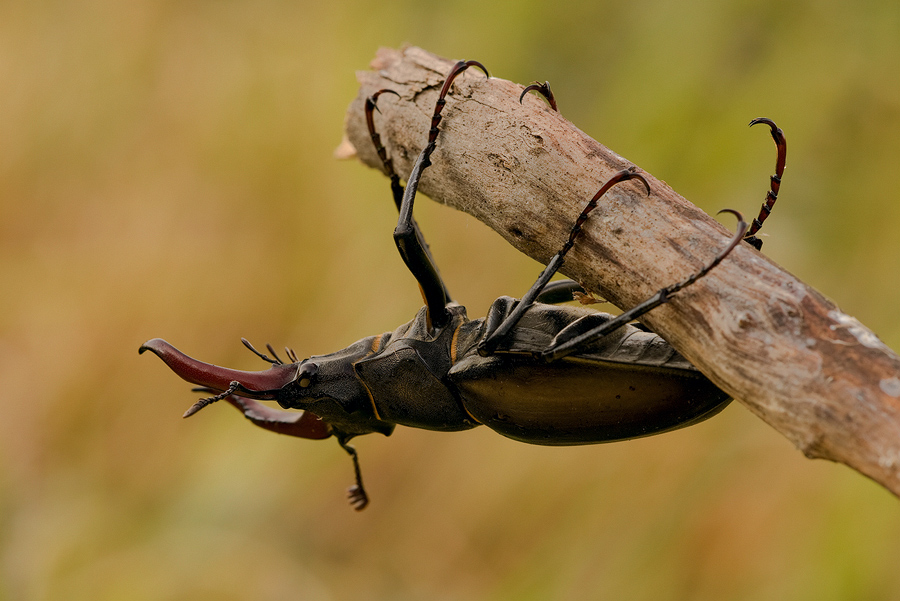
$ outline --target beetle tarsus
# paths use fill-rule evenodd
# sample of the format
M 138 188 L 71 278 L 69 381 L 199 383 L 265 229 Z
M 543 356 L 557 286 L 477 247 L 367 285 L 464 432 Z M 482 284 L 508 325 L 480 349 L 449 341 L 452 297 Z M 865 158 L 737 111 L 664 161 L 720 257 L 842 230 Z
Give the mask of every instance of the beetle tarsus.
M 351 456 L 353 462 L 355 477 L 355 484 L 347 489 L 347 494 L 349 502 L 356 511 L 361 511 L 368 505 L 369 499 L 362 482 L 361 470 L 359 465 L 358 454 L 355 448 L 348 444 L 348 440 L 353 437 L 341 433 L 337 433 L 339 445 Z
M 369 502 L 369 499 L 365 490 L 358 485 L 353 485 L 347 489 L 347 496 L 350 504 L 357 512 L 366 508 Z
M 762 123 L 768 125 L 773 139 L 777 148 L 777 156 L 775 173 L 770 178 L 770 188 L 758 215 L 753 221 L 745 237 L 746 241 L 759 250 L 763 242 L 755 236 L 771 212 L 777 200 L 783 175 L 785 169 L 787 146 L 784 132 L 769 118 L 755 118 L 748 124 L 751 126 Z
M 452 67 L 445 80 L 436 103 L 435 110 L 432 117 L 431 127 L 429 131 L 428 147 L 433 151 L 433 145 L 435 142 L 439 131 L 438 126 L 442 118 L 441 113 L 446 103 L 445 99 L 448 94 L 453 83 L 457 76 L 472 66 L 479 68 L 484 73 L 486 77 L 490 77 L 488 70 L 479 62 L 474 60 L 459 61 Z M 431 152 L 426 155 L 430 157 Z
M 519 98 L 520 105 L 527 93 L 531 91 L 535 91 L 541 94 L 550 106 L 552 110 L 559 112 L 557 104 L 549 83 L 548 81 L 541 83 L 536 81 L 525 87 Z
M 373 111 L 380 111 L 377 106 L 377 101 L 380 95 L 387 93 L 400 97 L 399 93 L 390 89 L 383 89 L 376 92 L 367 98 L 365 104 L 365 113 L 367 125 L 371 140 L 382 163 L 386 174 L 390 178 L 392 190 L 395 202 L 399 211 L 404 188 L 399 184 L 399 175 L 395 172 L 392 161 L 388 156 L 387 152 L 375 127 Z

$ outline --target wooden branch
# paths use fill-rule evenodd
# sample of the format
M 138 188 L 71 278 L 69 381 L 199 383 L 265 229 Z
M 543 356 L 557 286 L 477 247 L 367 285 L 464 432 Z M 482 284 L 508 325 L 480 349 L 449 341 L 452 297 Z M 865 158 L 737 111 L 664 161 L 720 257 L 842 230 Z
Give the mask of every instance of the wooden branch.
M 839 461 L 868 476 L 900 497 L 900 359 L 860 322 L 744 243 L 715 270 L 643 319 L 716 383 L 793 442 L 807 457 Z M 585 203 L 613 173 L 633 165 L 581 132 L 533 94 L 518 102 L 523 86 L 469 70 L 457 79 L 446 106 L 432 166 L 425 173 L 419 190 L 433 199 L 477 217 L 525 254 L 545 263 L 558 250 Z M 616 187 L 601 200 L 566 262 L 562 272 L 617 306 L 628 308 L 699 269 L 727 243 L 731 232 L 645 171 L 654 193 L 648 198 L 634 181 Z M 401 50 L 380 49 L 370 71 L 359 72 L 360 91 L 346 114 L 346 139 L 340 150 L 374 168 L 382 169 L 365 126 L 363 101 L 376 90 L 389 87 L 401 96 L 382 95 L 375 123 L 399 175 L 407 174 L 425 142 L 437 93 L 453 62 L 412 47 Z

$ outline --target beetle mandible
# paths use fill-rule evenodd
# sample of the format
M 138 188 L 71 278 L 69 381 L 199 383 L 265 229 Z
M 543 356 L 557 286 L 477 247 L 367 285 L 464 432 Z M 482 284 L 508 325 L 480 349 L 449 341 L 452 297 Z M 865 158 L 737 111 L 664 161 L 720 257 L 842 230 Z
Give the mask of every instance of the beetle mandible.
M 776 171 L 760 215 L 749 228 L 738 212 L 724 209 L 739 218 L 736 234 L 702 269 L 660 291 L 617 317 L 579 307 L 560 305 L 584 290 L 571 280 L 549 282 L 575 243 L 587 217 L 610 188 L 633 179 L 651 192 L 647 180 L 635 169 L 621 171 L 604 183 L 574 222 L 566 242 L 520 301 L 504 296 L 493 302 L 485 318 L 469 320 L 464 307 L 453 302 L 412 213 L 419 181 L 437 144 L 441 114 L 455 77 L 472 66 L 489 73 L 478 61 L 460 61 L 450 70 L 437 98 L 426 145 L 416 160 L 404 189 L 373 123 L 379 96 L 392 90 L 377 91 L 364 104 L 370 136 L 390 180 L 393 197 L 400 214 L 394 236 L 399 253 L 420 286 L 425 305 L 411 321 L 390 332 L 367 337 L 340 351 L 300 360 L 289 347 L 285 363 L 268 344 L 269 357 L 242 338 L 244 345 L 272 367 L 258 372 L 235 371 L 194 360 L 161 339 L 149 340 L 139 349 L 156 353 L 176 374 L 213 396 L 201 399 L 185 413 L 185 418 L 214 402 L 226 399 L 258 427 L 311 440 L 334 436 L 353 461 L 356 482 L 347 493 L 352 506 L 359 511 L 368 504 L 355 449 L 348 442 L 356 436 L 376 432 L 389 436 L 397 425 L 440 431 L 463 431 L 483 424 L 507 437 L 532 444 L 571 445 L 618 441 L 661 433 L 698 423 L 719 412 L 732 400 L 662 339 L 643 325 L 632 322 L 707 274 L 743 240 L 760 249 L 762 242 L 755 236 L 776 200 L 785 165 L 786 142 L 782 131 L 769 119 L 754 119 L 750 124 L 769 124 L 778 152 Z M 557 105 L 547 83 L 527 85 L 519 99 L 531 90 L 541 93 L 555 111 Z M 274 400 L 287 411 L 264 406 L 259 400 Z

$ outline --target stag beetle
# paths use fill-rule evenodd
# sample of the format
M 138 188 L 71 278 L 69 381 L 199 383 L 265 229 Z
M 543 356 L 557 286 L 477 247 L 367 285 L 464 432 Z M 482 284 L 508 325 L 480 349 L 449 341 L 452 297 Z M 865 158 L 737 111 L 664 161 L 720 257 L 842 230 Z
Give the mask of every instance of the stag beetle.
M 397 425 L 441 431 L 462 431 L 483 424 L 507 437 L 532 444 L 569 445 L 617 441 L 656 434 L 695 424 L 718 413 L 732 400 L 656 334 L 634 321 L 708 273 L 744 239 L 759 249 L 762 242 L 755 236 L 776 200 L 785 163 L 786 145 L 783 132 L 768 118 L 751 121 L 769 125 L 778 150 L 777 168 L 760 215 L 749 228 L 738 212 L 726 209 L 738 218 L 737 231 L 728 244 L 694 274 L 657 292 L 654 296 L 616 317 L 579 307 L 560 305 L 582 290 L 575 281 L 549 282 L 571 250 L 589 214 L 611 187 L 634 179 L 650 193 L 649 182 L 635 169 L 621 171 L 604 183 L 574 222 L 567 240 L 521 300 L 502 296 L 491 305 L 484 319 L 468 320 L 465 308 L 452 301 L 412 213 L 418 184 L 437 143 L 441 114 L 455 78 L 471 66 L 487 72 L 478 61 L 459 61 L 448 74 L 436 103 L 426 146 L 416 160 L 404 189 L 378 134 L 373 121 L 379 95 L 396 92 L 383 89 L 367 99 L 364 107 L 370 136 L 389 178 L 399 217 L 393 238 L 404 262 L 419 284 L 426 304 L 411 321 L 393 331 L 365 338 L 342 350 L 301 360 L 288 348 L 286 363 L 267 345 L 271 357 L 242 342 L 271 368 L 256 372 L 237 371 L 196 361 L 161 339 L 150 340 L 139 348 L 157 354 L 176 374 L 214 396 L 201 399 L 185 413 L 185 418 L 214 402 L 226 399 L 258 427 L 311 440 L 334 436 L 353 461 L 356 479 L 347 496 L 357 511 L 367 506 L 356 450 L 347 442 L 359 435 L 376 432 L 389 436 Z M 527 86 L 518 101 L 529 91 L 540 92 L 555 111 L 557 107 L 547 83 Z M 267 407 L 258 400 L 274 400 L 287 411 Z

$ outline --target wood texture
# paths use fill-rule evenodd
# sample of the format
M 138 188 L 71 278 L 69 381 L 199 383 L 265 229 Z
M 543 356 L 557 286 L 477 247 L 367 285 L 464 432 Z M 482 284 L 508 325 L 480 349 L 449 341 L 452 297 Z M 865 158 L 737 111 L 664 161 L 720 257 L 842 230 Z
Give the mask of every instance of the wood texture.
M 742 243 L 718 268 L 643 319 L 716 383 L 793 442 L 808 457 L 839 461 L 868 476 L 900 497 L 900 360 L 870 330 L 765 256 Z M 634 165 L 590 138 L 532 94 L 517 102 L 523 86 L 470 69 L 458 78 L 448 99 L 432 165 L 425 173 L 419 190 L 434 200 L 469 213 L 499 233 L 517 249 L 544 263 L 558 250 L 585 203 L 613 173 Z M 731 232 L 647 172 L 653 192 L 648 198 L 634 181 L 618 186 L 605 196 L 586 224 L 562 271 L 591 291 L 626 309 L 697 270 L 727 243 Z M 406 175 L 425 142 L 438 90 L 453 62 L 411 47 L 379 50 L 370 71 L 359 72 L 360 93 L 348 109 L 342 156 L 357 155 L 364 164 L 382 169 L 365 126 L 363 101 L 376 90 L 389 87 L 401 96 L 382 95 L 375 121 L 399 175 Z

